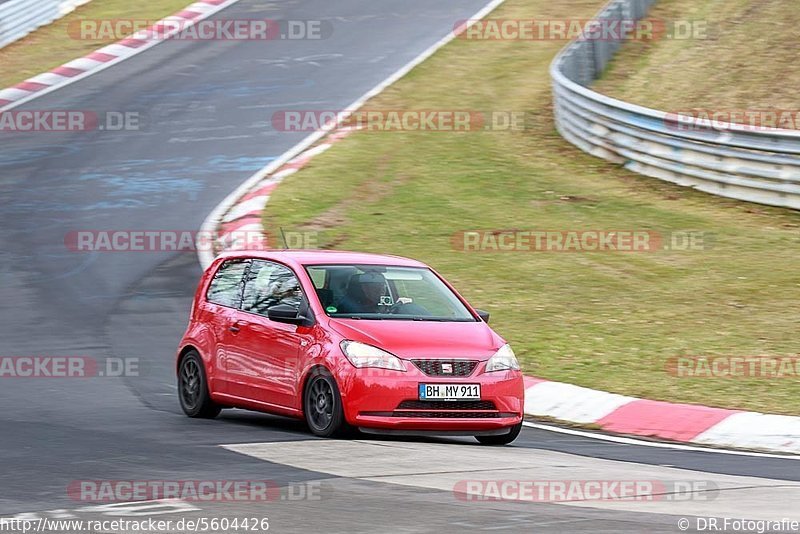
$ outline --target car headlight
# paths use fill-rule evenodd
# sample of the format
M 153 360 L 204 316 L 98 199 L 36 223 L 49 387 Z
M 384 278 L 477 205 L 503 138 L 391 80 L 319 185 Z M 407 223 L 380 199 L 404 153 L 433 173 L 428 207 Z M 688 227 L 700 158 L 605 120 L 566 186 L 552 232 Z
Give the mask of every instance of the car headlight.
M 405 372 L 406 370 L 400 359 L 390 353 L 373 346 L 358 342 L 345 340 L 341 342 L 340 346 L 344 354 L 353 366 L 357 368 L 380 368 L 401 371 Z
M 485 372 L 489 372 L 507 370 L 519 370 L 520 366 L 510 345 L 507 344 L 502 347 L 488 360 Z

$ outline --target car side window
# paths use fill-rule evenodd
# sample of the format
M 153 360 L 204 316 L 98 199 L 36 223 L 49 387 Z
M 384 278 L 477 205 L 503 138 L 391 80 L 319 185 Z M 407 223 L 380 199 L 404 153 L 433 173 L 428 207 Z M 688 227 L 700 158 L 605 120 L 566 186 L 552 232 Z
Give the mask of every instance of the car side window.
M 318 290 L 326 287 L 326 281 L 327 277 L 328 269 L 311 266 L 306 269 L 312 281 L 314 288 Z
M 240 304 L 241 300 L 243 280 L 243 276 L 250 262 L 249 260 L 236 259 L 225 261 L 216 272 L 209 286 L 206 297 L 209 302 L 229 307 L 238 308 Z
M 242 310 L 266 316 L 268 308 L 281 304 L 287 304 L 299 309 L 303 298 L 299 282 L 292 270 L 283 265 L 263 260 L 254 260 L 248 273 L 244 289 L 244 297 Z

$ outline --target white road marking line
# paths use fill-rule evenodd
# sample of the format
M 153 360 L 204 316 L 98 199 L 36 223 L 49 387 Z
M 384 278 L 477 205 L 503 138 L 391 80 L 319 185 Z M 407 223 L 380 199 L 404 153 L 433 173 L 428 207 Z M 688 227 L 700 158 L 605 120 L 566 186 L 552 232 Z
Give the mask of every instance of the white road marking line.
M 722 449 L 717 449 L 670 443 L 650 441 L 624 437 L 595 433 L 587 431 L 559 427 L 525 421 L 523 425 L 527 427 L 559 433 L 583 437 L 622 444 L 679 450 L 685 451 L 744 456 L 796 460 L 800 460 L 800 456 L 794 455 L 783 455 L 757 452 Z

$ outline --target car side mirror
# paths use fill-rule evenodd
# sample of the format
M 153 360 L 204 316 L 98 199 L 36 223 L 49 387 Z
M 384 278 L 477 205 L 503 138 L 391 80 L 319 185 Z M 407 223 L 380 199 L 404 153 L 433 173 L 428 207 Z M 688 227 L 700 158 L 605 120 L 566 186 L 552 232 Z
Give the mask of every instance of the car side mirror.
M 484 322 L 488 323 L 490 315 L 488 311 L 477 309 L 475 311 Z
M 288 304 L 279 304 L 268 308 L 267 313 L 268 320 L 302 326 L 309 326 L 313 325 L 314 321 L 312 317 L 308 317 L 300 312 L 297 308 Z

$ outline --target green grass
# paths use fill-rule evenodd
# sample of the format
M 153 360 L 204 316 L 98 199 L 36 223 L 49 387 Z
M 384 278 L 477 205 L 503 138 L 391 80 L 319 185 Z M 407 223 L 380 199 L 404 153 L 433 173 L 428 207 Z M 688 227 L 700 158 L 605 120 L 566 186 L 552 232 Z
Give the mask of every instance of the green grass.
M 82 19 L 94 20 L 129 19 L 155 21 L 179 11 L 191 3 L 191 0 L 149 0 L 145 2 L 132 2 L 128 0 L 94 0 L 52 24 L 41 28 L 24 38 L 0 50 L 0 88 L 8 87 L 40 73 L 48 71 L 69 61 L 83 56 L 112 42 L 117 39 L 97 40 L 83 40 L 74 38 L 69 29 Z
M 797 67 L 797 46 L 800 11 L 796 0 L 708 0 L 700 3 L 695 0 L 658 0 L 648 17 L 657 19 L 706 21 L 709 29 L 705 39 L 679 40 L 662 40 L 650 43 L 632 42 L 625 45 L 595 88 L 602 92 L 624 100 L 669 111 L 693 107 L 705 109 L 757 109 L 800 110 L 800 71 Z
M 527 123 L 525 131 L 465 133 L 360 132 L 350 136 L 283 183 L 272 196 L 264 215 L 266 227 L 319 231 L 322 246 L 411 256 L 429 263 L 451 280 L 474 306 L 491 311 L 493 327 L 511 342 L 529 374 L 635 396 L 792 414 L 800 414 L 798 379 L 677 379 L 664 370 L 669 359 L 681 355 L 736 356 L 797 354 L 800 307 L 800 213 L 718 198 L 634 174 L 578 151 L 554 132 L 548 64 L 563 42 L 455 41 L 367 105 L 368 109 L 458 109 L 526 111 Z M 639 253 L 473 253 L 454 250 L 450 238 L 457 230 L 498 228 L 553 230 L 609 229 L 695 230 L 715 234 L 715 247 L 710 250 Z M 492 17 L 587 18 L 602 4 L 595 0 L 509 0 Z

